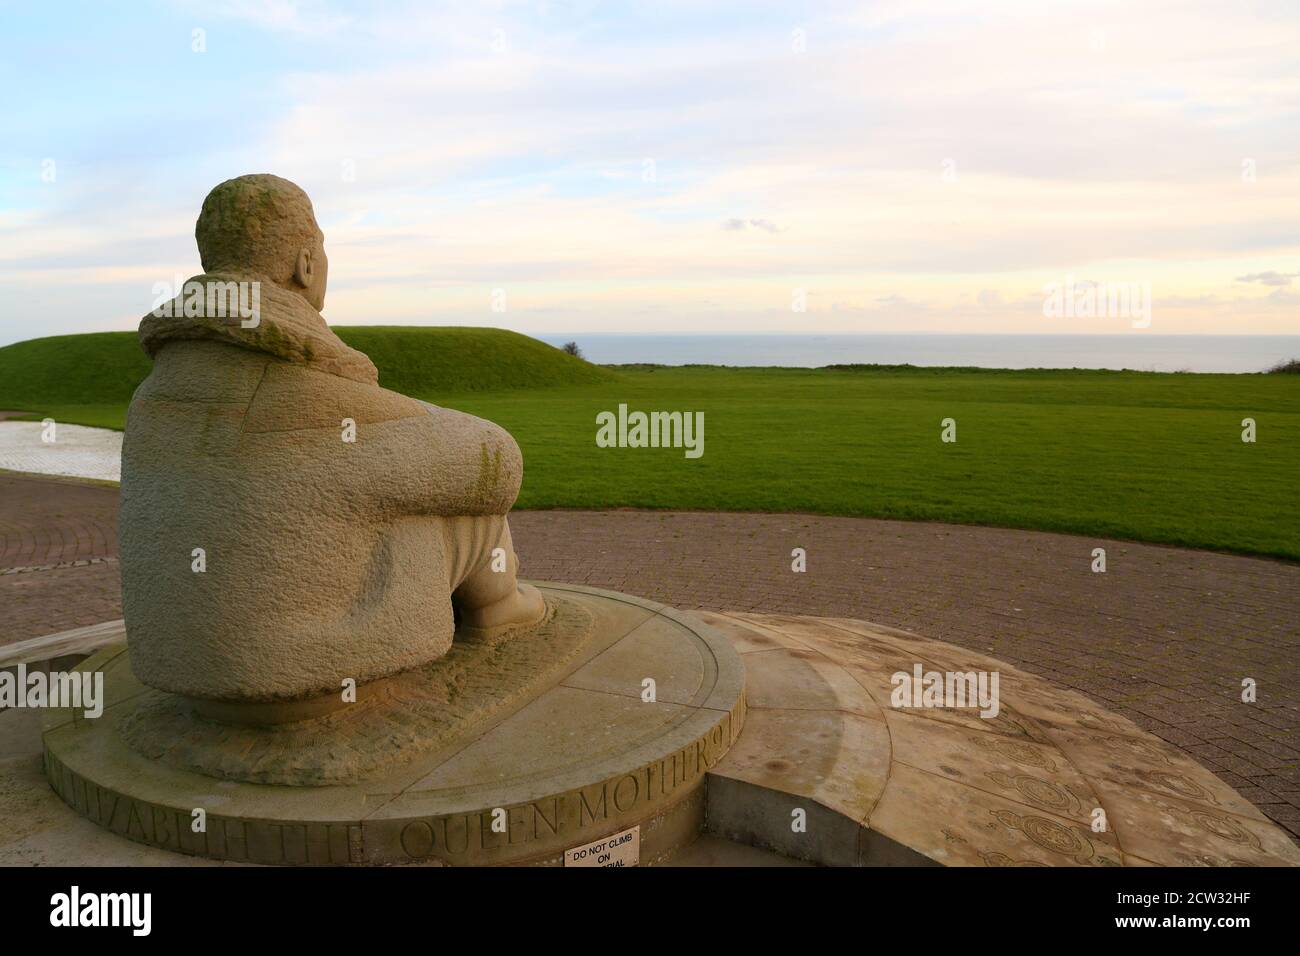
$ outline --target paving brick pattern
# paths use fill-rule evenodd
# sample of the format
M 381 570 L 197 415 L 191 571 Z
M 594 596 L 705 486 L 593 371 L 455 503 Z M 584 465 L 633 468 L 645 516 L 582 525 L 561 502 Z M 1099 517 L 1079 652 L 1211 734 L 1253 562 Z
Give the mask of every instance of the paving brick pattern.
M 117 532 L 117 488 L 68 480 L 0 475 L 0 645 L 121 617 Z
M 985 653 L 1088 695 L 1193 756 L 1300 840 L 1300 565 L 1076 536 L 948 525 L 795 515 L 551 511 L 514 513 L 511 518 L 516 546 L 528 577 L 612 588 L 683 607 L 855 617 L 905 629 Z M 0 644 L 121 616 L 117 562 L 2 573 L 6 570 L 116 556 L 116 489 L 0 475 Z M 791 549 L 807 549 L 807 573 L 791 571 Z M 1106 573 L 1092 573 L 1092 549 L 1106 548 Z M 1245 677 L 1256 682 L 1257 702 L 1240 701 Z
M 81 482 L 0 474 L 0 568 L 35 566 L 72 562 L 85 557 L 117 557 L 117 526 L 118 492 L 116 487 Z

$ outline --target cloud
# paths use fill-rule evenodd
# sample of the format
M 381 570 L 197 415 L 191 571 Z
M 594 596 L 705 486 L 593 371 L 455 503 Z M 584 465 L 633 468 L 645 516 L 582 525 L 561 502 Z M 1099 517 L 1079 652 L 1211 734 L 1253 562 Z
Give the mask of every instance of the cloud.
M 723 228 L 728 231 L 744 231 L 750 227 L 770 233 L 777 233 L 781 231 L 776 224 L 766 219 L 752 218 L 747 220 L 740 218 L 729 218 L 723 222 Z
M 1289 286 L 1293 278 L 1300 277 L 1300 272 L 1282 273 L 1272 270 L 1240 276 L 1235 279 L 1239 282 L 1256 283 L 1268 286 Z

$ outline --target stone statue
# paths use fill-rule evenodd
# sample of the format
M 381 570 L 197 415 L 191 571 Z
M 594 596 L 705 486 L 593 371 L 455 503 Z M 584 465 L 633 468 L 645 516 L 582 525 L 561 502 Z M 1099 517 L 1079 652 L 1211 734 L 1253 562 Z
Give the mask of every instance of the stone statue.
M 132 669 L 147 685 L 203 701 L 274 704 L 339 694 L 348 677 L 361 684 L 434 660 L 449 651 L 456 625 L 496 634 L 537 624 L 547 612 L 540 592 L 517 581 L 517 562 L 506 517 L 521 487 L 522 455 L 509 433 L 487 421 L 381 389 L 373 363 L 336 336 L 321 317 L 328 263 L 310 200 L 297 185 L 272 175 L 247 175 L 220 184 L 206 197 L 195 232 L 204 272 L 140 323 L 140 342 L 155 364 L 131 402 L 123 445 L 120 534 L 124 609 Z

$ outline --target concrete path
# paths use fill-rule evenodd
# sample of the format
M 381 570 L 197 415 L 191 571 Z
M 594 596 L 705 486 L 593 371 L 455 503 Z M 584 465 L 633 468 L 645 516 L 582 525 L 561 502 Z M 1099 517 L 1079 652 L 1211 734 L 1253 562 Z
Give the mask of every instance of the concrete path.
M 687 608 L 819 615 L 870 620 L 984 653 L 1090 697 L 1197 759 L 1293 835 L 1300 832 L 1300 565 L 1092 538 L 999 529 L 802 515 L 552 511 L 515 513 L 510 519 L 523 568 L 529 577 L 605 587 Z M 121 617 L 116 545 L 116 488 L 0 475 L 0 644 Z M 807 550 L 807 572 L 792 572 L 790 551 L 798 546 Z M 1107 550 L 1107 572 L 1092 573 L 1092 549 Z M 1242 702 L 1242 680 L 1253 680 L 1258 700 Z
M 40 422 L 0 421 L 0 470 L 49 475 L 71 476 L 112 481 L 120 481 L 120 468 L 122 433 L 107 429 L 93 428 L 56 422 L 48 427 Z

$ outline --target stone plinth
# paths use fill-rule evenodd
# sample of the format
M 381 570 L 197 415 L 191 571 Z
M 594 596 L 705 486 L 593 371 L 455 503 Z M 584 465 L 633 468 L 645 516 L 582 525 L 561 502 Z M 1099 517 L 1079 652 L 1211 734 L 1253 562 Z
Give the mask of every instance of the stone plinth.
M 1239 794 L 1183 753 L 1085 697 L 969 650 L 864 621 L 746 613 L 685 615 L 622 596 L 558 586 L 544 589 L 604 610 L 605 650 L 594 649 L 543 695 L 437 766 L 435 775 L 383 787 L 267 787 L 165 771 L 80 718 L 45 733 L 57 790 L 82 816 L 60 803 L 39 774 L 40 743 L 30 709 L 0 715 L 0 862 L 50 865 L 207 863 L 156 847 L 196 850 L 184 807 L 208 807 L 210 849 L 232 832 L 225 859 L 293 862 L 559 862 L 561 849 L 641 823 L 641 863 L 757 865 L 796 860 L 827 865 L 1078 866 L 1297 865 L 1296 843 Z M 892 707 L 891 678 L 918 665 L 938 671 L 996 671 L 1000 676 L 1000 712 L 987 720 L 970 709 Z M 494 802 L 507 812 L 507 833 L 495 835 L 479 821 Z M 656 679 L 658 703 L 641 704 L 642 679 Z M 302 805 L 293 815 L 275 806 L 292 789 Z M 100 658 L 111 669 L 124 658 L 111 650 Z M 351 822 L 340 824 L 336 805 L 350 806 Z M 101 726 L 127 704 L 120 694 Z M 192 790 L 167 790 L 164 781 L 182 781 Z M 743 721 L 743 731 L 728 750 L 723 745 Z M 793 811 L 802 811 L 805 827 L 792 828 Z M 690 779 L 661 794 L 679 774 Z M 692 842 L 704 817 L 705 835 Z
M 69 806 L 108 829 L 137 842 L 212 859 L 277 864 L 329 864 L 438 862 L 455 865 L 562 862 L 564 850 L 639 825 L 640 862 L 650 863 L 695 839 L 704 823 L 704 777 L 738 738 L 745 712 L 743 668 L 732 646 L 707 624 L 661 605 L 589 587 L 542 586 L 547 600 L 570 620 L 582 619 L 589 638 L 545 678 L 495 706 L 471 709 L 473 719 L 449 729 L 408 700 L 412 685 L 372 704 L 385 712 L 380 734 L 351 748 L 348 717 L 331 713 L 329 733 L 313 734 L 297 724 L 279 728 L 229 728 L 180 713 L 164 693 L 143 686 L 131 672 L 124 644 L 110 647 L 81 665 L 105 673 L 108 701 L 103 717 L 89 721 L 76 712 L 53 711 L 43 733 L 46 768 L 52 787 Z M 325 740 L 335 738 L 338 750 L 392 746 L 391 727 L 409 725 L 396 760 L 368 762 L 355 782 L 316 779 L 312 786 L 275 736 L 287 733 L 316 741 L 312 764 L 342 772 L 356 763 L 352 755 L 331 756 Z M 265 754 L 244 750 L 240 778 L 264 772 L 300 774 L 294 786 L 239 779 L 218 761 L 234 732 L 237 746 L 266 739 Z M 142 720 L 152 732 L 147 743 L 162 748 L 163 730 L 190 728 L 190 737 L 147 757 L 139 739 Z M 461 702 L 475 690 L 458 684 L 450 698 Z M 206 816 L 206 831 L 192 832 L 196 809 Z M 359 733 L 372 733 L 377 721 L 362 714 Z M 425 747 L 418 738 L 431 727 L 437 732 Z

